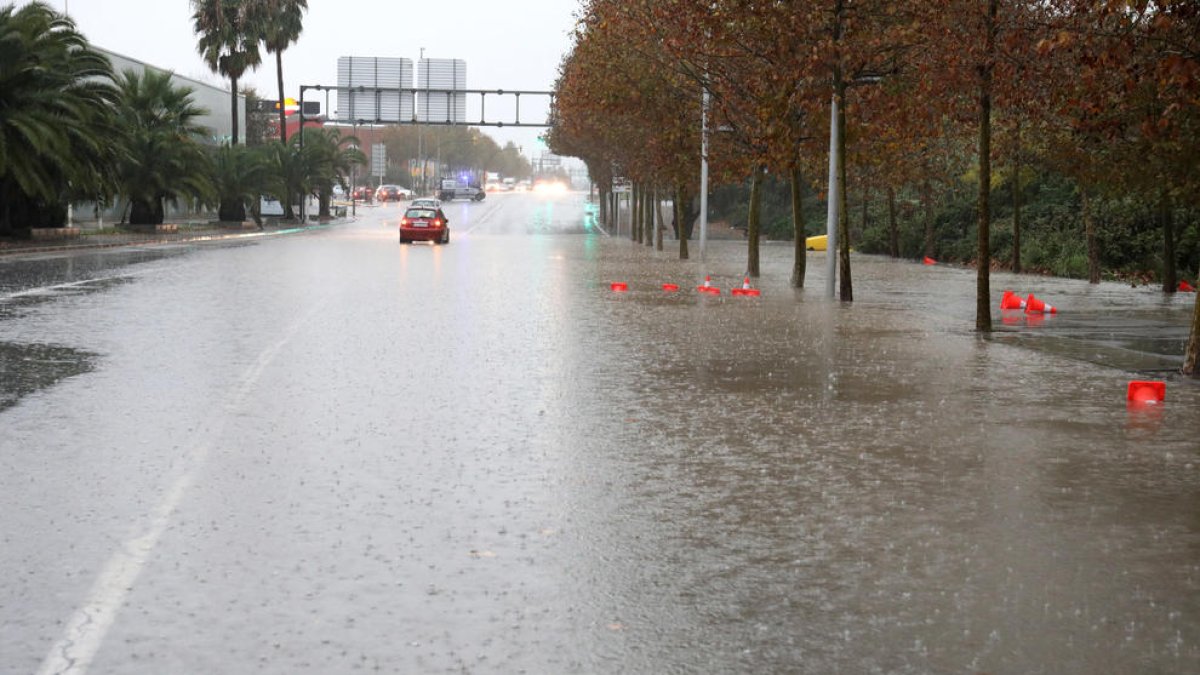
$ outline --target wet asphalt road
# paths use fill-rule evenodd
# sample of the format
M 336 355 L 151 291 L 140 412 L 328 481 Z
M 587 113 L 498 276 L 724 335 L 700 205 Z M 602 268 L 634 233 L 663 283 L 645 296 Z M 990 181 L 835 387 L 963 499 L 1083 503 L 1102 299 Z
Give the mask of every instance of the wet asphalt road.
M 1110 285 L 998 275 L 993 285 L 1046 296 L 1064 311 L 1043 323 L 1012 315 L 993 341 L 973 335 L 973 271 L 855 257 L 856 302 L 847 306 L 823 301 L 822 257 L 810 256 L 809 291 L 789 291 L 790 246 L 766 247 L 762 299 L 706 298 L 687 290 L 708 272 L 725 288 L 741 275 L 742 245 L 714 242 L 708 264 L 681 261 L 587 229 L 581 196 L 497 195 L 481 204 L 453 203 L 451 245 L 397 245 L 395 205 L 365 209 L 355 224 L 250 243 L 190 245 L 0 260 L 0 657 L 0 673 L 335 672 L 619 673 L 708 672 L 1067 673 L 1200 671 L 1200 389 L 1172 377 L 1166 406 L 1130 412 L 1123 401 L 1127 381 L 1175 368 L 1193 299 Z M 607 290 L 615 279 L 631 284 L 627 295 Z M 680 283 L 684 293 L 663 294 L 662 282 Z

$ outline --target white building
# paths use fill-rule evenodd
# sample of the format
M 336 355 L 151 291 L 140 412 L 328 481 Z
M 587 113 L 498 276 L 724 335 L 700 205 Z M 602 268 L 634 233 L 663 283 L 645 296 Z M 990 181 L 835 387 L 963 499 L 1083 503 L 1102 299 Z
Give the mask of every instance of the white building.
M 230 140 L 232 127 L 230 91 L 188 77 L 172 74 L 172 80 L 174 84 L 192 89 L 192 97 L 195 103 L 209 112 L 198 120 L 199 124 L 210 129 L 206 141 L 215 146 Z M 98 213 L 94 203 L 80 203 L 73 205 L 74 219 L 78 225 L 95 227 L 120 223 L 127 204 L 123 199 Z M 141 74 L 147 71 L 170 72 L 152 65 L 93 45 L 93 49 L 109 58 L 115 74 L 119 75 L 131 69 Z M 215 212 L 197 212 L 187 204 L 181 203 L 177 206 L 167 203 L 165 207 L 167 222 L 178 222 L 191 216 L 199 220 L 215 219 Z M 239 143 L 245 143 L 246 129 L 246 97 L 238 94 L 238 117 Z

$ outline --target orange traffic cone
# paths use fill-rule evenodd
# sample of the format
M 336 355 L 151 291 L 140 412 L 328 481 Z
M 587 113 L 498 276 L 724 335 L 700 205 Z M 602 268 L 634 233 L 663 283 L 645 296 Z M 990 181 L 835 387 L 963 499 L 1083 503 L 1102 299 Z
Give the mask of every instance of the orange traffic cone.
M 1025 310 L 1026 314 L 1039 313 L 1057 314 L 1057 310 L 1054 306 L 1050 305 L 1030 294 L 1025 302 Z
M 610 285 L 611 290 L 615 292 L 628 292 L 628 284 L 624 282 L 612 282 Z
M 923 260 L 923 264 L 928 266 L 937 264 L 936 260 L 930 257 L 926 256 Z
M 661 285 L 664 292 L 677 292 L 681 289 L 678 284 L 669 283 L 665 283 Z
M 719 288 L 711 285 L 711 275 L 706 275 L 703 285 L 697 287 L 698 292 L 716 295 L 720 295 L 721 291 Z
M 1191 285 L 1187 280 L 1180 280 L 1178 287 L 1179 292 L 1196 292 L 1196 288 Z
M 1159 381 L 1130 381 L 1128 385 L 1127 394 L 1127 400 L 1132 403 L 1147 404 L 1155 404 L 1162 403 L 1165 399 L 1165 382 Z
M 761 295 L 760 291 L 751 287 L 750 285 L 749 276 L 744 277 L 743 287 L 731 289 L 731 294 L 735 296 L 752 297 L 756 297 Z
M 1007 290 L 1003 292 L 1000 308 L 1002 310 L 1016 309 L 1015 310 L 1025 309 L 1026 305 L 1025 301 L 1018 296 L 1011 290 Z

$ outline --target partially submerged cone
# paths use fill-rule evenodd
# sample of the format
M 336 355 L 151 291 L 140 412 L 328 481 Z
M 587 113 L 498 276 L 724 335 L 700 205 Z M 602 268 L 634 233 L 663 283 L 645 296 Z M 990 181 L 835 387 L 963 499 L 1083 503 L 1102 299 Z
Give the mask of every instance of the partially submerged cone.
M 697 287 L 698 292 L 714 295 L 720 295 L 721 291 L 719 288 L 711 285 L 711 276 L 707 274 L 703 284 Z
M 1127 400 L 1131 403 L 1147 405 L 1151 405 L 1161 403 L 1165 400 L 1165 382 L 1159 381 L 1130 381 L 1127 390 Z
M 1180 280 L 1178 287 L 1179 292 L 1196 292 L 1196 288 L 1190 284 L 1187 280 Z
M 1027 303 L 1010 290 L 1005 290 L 1002 296 L 1000 307 L 1001 310 L 1018 310 L 1025 309 Z
M 936 260 L 930 257 L 926 256 L 923 260 L 923 264 L 928 266 L 937 264 Z
M 1057 310 L 1054 306 L 1050 305 L 1030 294 L 1025 301 L 1025 312 L 1028 314 L 1056 314 Z
M 628 292 L 628 284 L 625 282 L 612 282 L 610 285 L 611 290 L 615 292 Z
M 681 289 L 678 284 L 669 283 L 665 283 L 661 285 L 664 292 L 677 292 Z
M 752 288 L 750 285 L 749 277 L 748 276 L 744 277 L 743 287 L 731 289 L 731 294 L 735 296 L 750 297 L 757 297 L 761 295 L 760 290 Z

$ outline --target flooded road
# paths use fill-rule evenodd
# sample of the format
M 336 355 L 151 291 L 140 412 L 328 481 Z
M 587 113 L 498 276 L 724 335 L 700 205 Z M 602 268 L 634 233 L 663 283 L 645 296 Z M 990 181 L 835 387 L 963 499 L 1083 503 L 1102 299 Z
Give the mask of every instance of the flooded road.
M 86 254 L 70 259 L 0 260 L 0 350 L 6 381 L 0 433 L 0 673 L 326 672 L 631 673 L 694 672 L 902 673 L 1190 673 L 1200 671 L 1200 387 L 1171 377 L 1165 406 L 1128 411 L 1125 383 L 1175 368 L 1193 299 L 1110 285 L 997 275 L 992 286 L 1045 297 L 1062 312 L 1039 323 L 1017 314 L 989 341 L 974 335 L 974 271 L 856 256 L 854 304 L 825 302 L 822 258 L 811 254 L 807 291 L 789 290 L 790 245 L 764 248 L 763 298 L 706 297 L 690 291 L 707 273 L 724 289 L 741 280 L 743 243 L 711 242 L 709 262 L 683 262 L 587 228 L 581 196 L 497 195 L 480 204 L 450 204 L 450 245 L 397 245 L 395 205 L 364 209 L 353 225 L 252 243 Z

